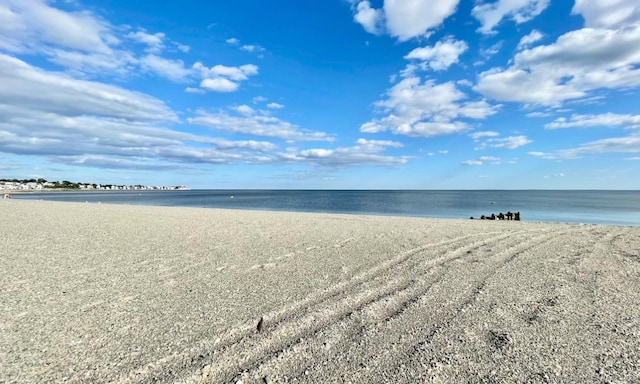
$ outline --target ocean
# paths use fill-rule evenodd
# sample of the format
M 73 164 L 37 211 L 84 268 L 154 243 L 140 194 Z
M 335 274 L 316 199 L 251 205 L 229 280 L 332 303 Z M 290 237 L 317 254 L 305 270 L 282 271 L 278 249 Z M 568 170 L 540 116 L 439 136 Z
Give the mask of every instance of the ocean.
M 43 192 L 13 194 L 12 198 L 99 203 L 239 209 L 337 213 L 467 219 L 473 217 L 510 212 L 520 212 L 522 221 L 545 222 L 559 222 L 612 225 L 640 226 L 640 191 L 570 190 L 187 190 L 159 191 L 85 191 Z

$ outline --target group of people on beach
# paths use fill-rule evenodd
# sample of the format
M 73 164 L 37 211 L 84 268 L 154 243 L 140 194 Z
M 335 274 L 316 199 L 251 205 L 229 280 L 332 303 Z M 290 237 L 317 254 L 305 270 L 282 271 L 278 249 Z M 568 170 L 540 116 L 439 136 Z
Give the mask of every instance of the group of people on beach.
M 493 214 L 493 213 L 489 216 L 482 215 L 480 218 L 482 220 L 512 220 L 519 221 L 521 220 L 520 216 L 520 212 L 517 212 L 513 213 L 509 211 L 505 214 L 504 215 L 501 211 L 498 215 Z M 470 219 L 474 219 L 473 215 Z

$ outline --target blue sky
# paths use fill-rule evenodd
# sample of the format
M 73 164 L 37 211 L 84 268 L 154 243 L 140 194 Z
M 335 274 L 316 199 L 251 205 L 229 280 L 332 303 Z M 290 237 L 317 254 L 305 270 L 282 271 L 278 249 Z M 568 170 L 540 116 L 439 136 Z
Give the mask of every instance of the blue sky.
M 0 0 L 0 177 L 82 181 L 119 184 L 186 185 L 192 188 L 505 189 L 640 189 L 640 4 L 635 0 L 501 0 L 495 1 L 407 0 L 363 1 L 354 0 L 208 1 L 153 2 L 114 0 Z

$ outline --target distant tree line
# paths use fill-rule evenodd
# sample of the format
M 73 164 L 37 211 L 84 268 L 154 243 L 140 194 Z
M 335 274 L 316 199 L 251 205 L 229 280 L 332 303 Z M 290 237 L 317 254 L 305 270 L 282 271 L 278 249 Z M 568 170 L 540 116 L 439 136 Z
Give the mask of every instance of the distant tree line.
M 48 181 L 42 177 L 37 179 L 33 178 L 31 179 L 0 179 L 0 183 L 29 184 L 38 184 L 47 189 L 123 189 L 187 189 L 184 186 L 162 187 L 155 186 L 151 187 L 139 184 L 130 186 L 109 184 L 82 183 L 67 181 L 69 180 L 57 181 Z
M 0 179 L 0 182 L 4 182 L 23 183 L 45 183 L 48 181 L 42 178 L 38 178 L 40 179 Z
M 50 182 L 43 178 L 39 178 L 37 179 L 0 179 L 0 182 L 8 182 L 25 184 L 29 183 L 33 183 L 42 184 L 49 183 L 48 188 L 57 189 L 55 188 L 66 189 L 80 189 L 80 185 L 89 185 L 91 184 L 71 182 L 66 180 L 61 182 L 57 181 Z

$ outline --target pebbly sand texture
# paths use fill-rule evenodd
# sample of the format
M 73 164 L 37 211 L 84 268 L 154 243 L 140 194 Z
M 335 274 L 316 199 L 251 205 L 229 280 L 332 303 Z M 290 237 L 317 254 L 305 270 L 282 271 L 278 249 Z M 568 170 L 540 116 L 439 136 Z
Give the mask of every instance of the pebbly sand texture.
M 629 227 L 410 218 L 41 202 L 12 199 L 0 201 L 0 383 L 86 382 L 145 383 L 296 383 L 513 383 L 627 383 L 640 382 L 640 228 Z

